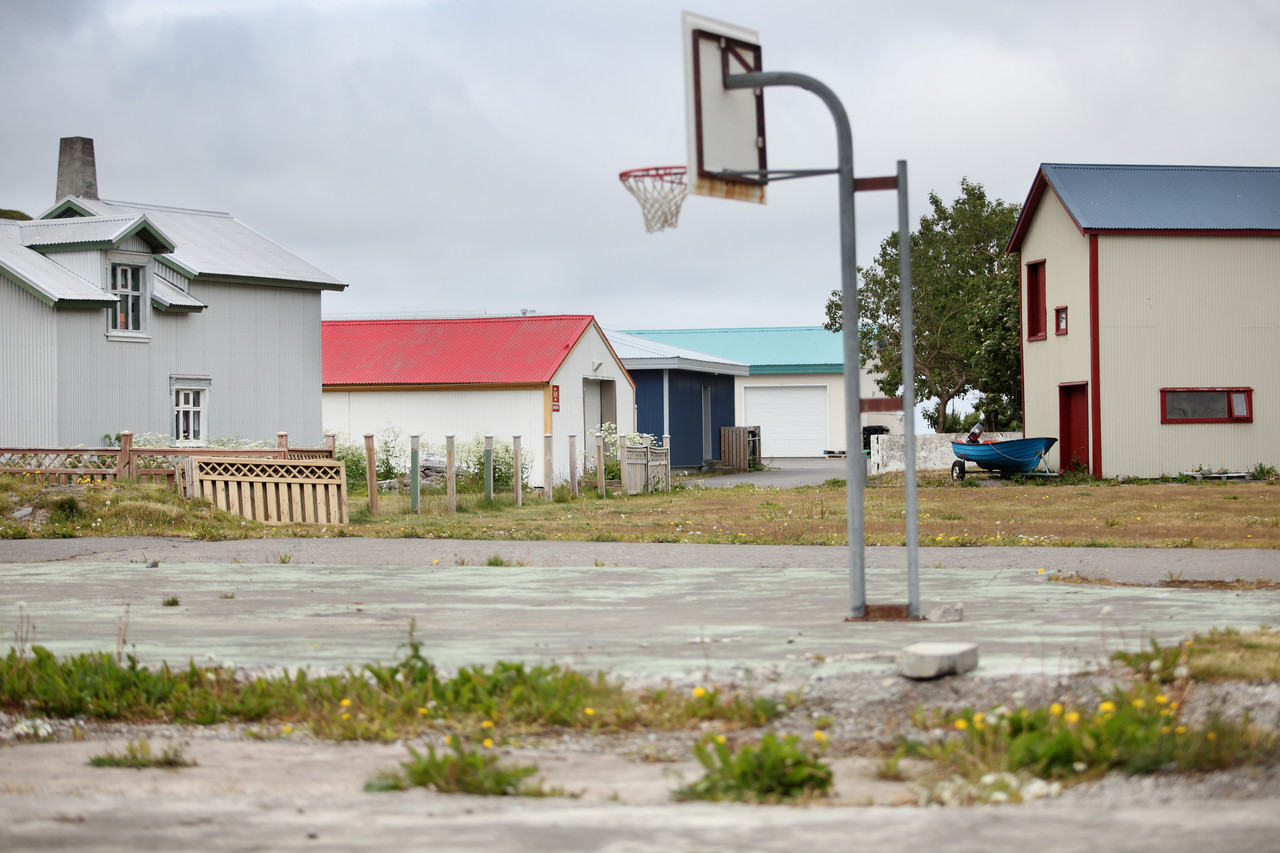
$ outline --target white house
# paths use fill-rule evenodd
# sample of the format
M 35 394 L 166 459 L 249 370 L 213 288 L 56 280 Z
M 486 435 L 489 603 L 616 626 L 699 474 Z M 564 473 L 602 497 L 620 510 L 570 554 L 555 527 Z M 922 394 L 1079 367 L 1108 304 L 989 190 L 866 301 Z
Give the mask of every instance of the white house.
M 1060 440 L 1047 461 L 1053 467 L 1086 469 L 1098 478 L 1125 475 L 1152 477 L 1200 468 L 1239 471 L 1280 461 L 1277 426 L 1280 422 L 1280 168 L 1041 164 L 1007 249 L 1020 255 L 1025 434 L 1055 437 Z
M 273 441 L 278 431 L 288 431 L 296 442 L 320 442 L 320 321 L 322 292 L 347 286 L 225 214 L 98 199 L 93 143 L 89 138 L 62 139 L 56 204 L 33 221 L 0 221 L 0 447 L 101 445 L 104 435 L 126 430 L 167 435 L 175 444 L 202 444 L 215 437 Z
M 487 433 L 505 441 L 520 434 L 524 454 L 533 461 L 531 481 L 544 484 L 543 436 L 553 435 L 553 484 L 569 477 L 569 434 L 576 435 L 580 454 L 586 447 L 586 438 L 603 424 L 614 423 L 620 433 L 635 432 L 635 385 L 592 316 L 584 315 L 531 315 L 527 316 L 438 319 L 364 320 L 327 320 L 323 322 L 323 406 L 325 429 L 356 437 L 392 426 L 407 434 L 420 434 L 423 441 L 440 445 L 450 433 L 462 442 Z

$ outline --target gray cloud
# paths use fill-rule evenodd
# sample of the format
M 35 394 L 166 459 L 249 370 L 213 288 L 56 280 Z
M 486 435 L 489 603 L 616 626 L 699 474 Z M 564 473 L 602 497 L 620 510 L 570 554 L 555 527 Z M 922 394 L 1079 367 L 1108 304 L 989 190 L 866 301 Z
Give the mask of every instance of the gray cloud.
M 616 181 L 620 169 L 685 160 L 679 10 L 674 2 L 284 2 L 105 0 L 98 2 L 2 3 L 0 69 L 4 74 L 0 205 L 37 213 L 52 203 L 58 137 L 94 136 L 103 197 L 228 210 L 248 224 L 353 285 L 346 294 L 325 297 L 327 313 L 533 309 L 595 314 L 611 328 L 821 323 L 825 295 L 839 283 L 835 186 L 830 177 L 774 185 L 767 207 L 690 198 L 677 231 L 646 235 L 637 205 Z M 902 157 L 910 161 L 913 211 L 921 212 L 930 189 L 949 199 L 966 175 L 1000 198 L 1021 202 L 1040 161 L 1274 164 L 1277 130 L 1270 86 L 1280 75 L 1280 13 L 1260 2 L 1081 3 L 1054 7 L 1017 3 L 707 2 L 695 10 L 760 30 L 768 68 L 811 73 L 840 93 L 853 121 L 858 174 L 888 174 Z M 767 94 L 771 165 L 821 167 L 835 161 L 830 118 L 814 97 L 794 90 Z M 859 256 L 866 260 L 897 222 L 893 198 L 859 197 Z

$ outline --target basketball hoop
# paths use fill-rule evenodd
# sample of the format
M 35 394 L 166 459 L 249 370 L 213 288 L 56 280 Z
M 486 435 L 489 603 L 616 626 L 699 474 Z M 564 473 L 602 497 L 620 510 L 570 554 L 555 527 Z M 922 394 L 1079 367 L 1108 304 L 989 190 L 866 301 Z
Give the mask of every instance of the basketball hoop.
M 685 166 L 667 166 L 638 169 L 621 172 L 619 177 L 624 186 L 641 204 L 647 232 L 652 233 L 676 227 L 681 206 L 688 192 Z

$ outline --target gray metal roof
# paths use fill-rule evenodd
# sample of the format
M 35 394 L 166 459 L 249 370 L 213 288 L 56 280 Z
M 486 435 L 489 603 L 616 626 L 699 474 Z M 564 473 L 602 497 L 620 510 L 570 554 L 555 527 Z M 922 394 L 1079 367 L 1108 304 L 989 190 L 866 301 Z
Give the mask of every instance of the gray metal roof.
M 1162 166 L 1091 165 L 1046 163 L 1040 169 L 1079 226 L 1085 230 L 1264 230 L 1280 230 L 1280 168 L 1260 167 Z
M 176 244 L 173 253 L 158 260 L 190 277 L 241 278 L 269 280 L 296 285 L 308 285 L 325 290 L 343 290 L 345 284 L 271 241 L 226 213 L 185 209 L 133 203 L 69 197 L 61 201 L 45 215 L 70 207 L 104 217 L 144 215 Z
M 744 363 L 725 358 L 639 337 L 618 331 L 605 330 L 606 337 L 627 370 L 640 369 L 681 369 L 697 372 L 733 375 L 748 375 L 751 367 Z
M 137 215 L 24 221 L 19 225 L 23 244 L 36 250 L 60 247 L 93 248 L 107 248 L 120 245 L 123 241 L 135 235 L 141 236 L 156 254 L 171 252 L 174 247 L 171 241 L 142 214 Z
M 8 220 L 0 220 L 0 269 L 47 304 L 64 303 L 111 305 L 117 301 L 116 297 L 107 294 L 98 286 L 85 280 L 24 244 L 22 230 L 24 223 Z
M 161 310 L 177 312 L 196 312 L 201 311 L 208 306 L 160 275 L 153 273 L 151 299 Z

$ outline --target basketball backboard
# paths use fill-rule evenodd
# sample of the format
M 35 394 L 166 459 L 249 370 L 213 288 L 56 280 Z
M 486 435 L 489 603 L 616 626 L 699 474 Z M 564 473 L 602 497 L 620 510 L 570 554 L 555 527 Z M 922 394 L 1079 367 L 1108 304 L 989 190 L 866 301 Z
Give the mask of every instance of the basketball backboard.
M 725 89 L 724 76 L 763 70 L 758 33 L 748 29 L 685 12 L 683 22 L 689 164 L 687 181 L 695 194 L 765 203 L 765 179 L 763 174 L 729 175 L 725 172 L 764 173 L 767 169 L 763 89 Z

